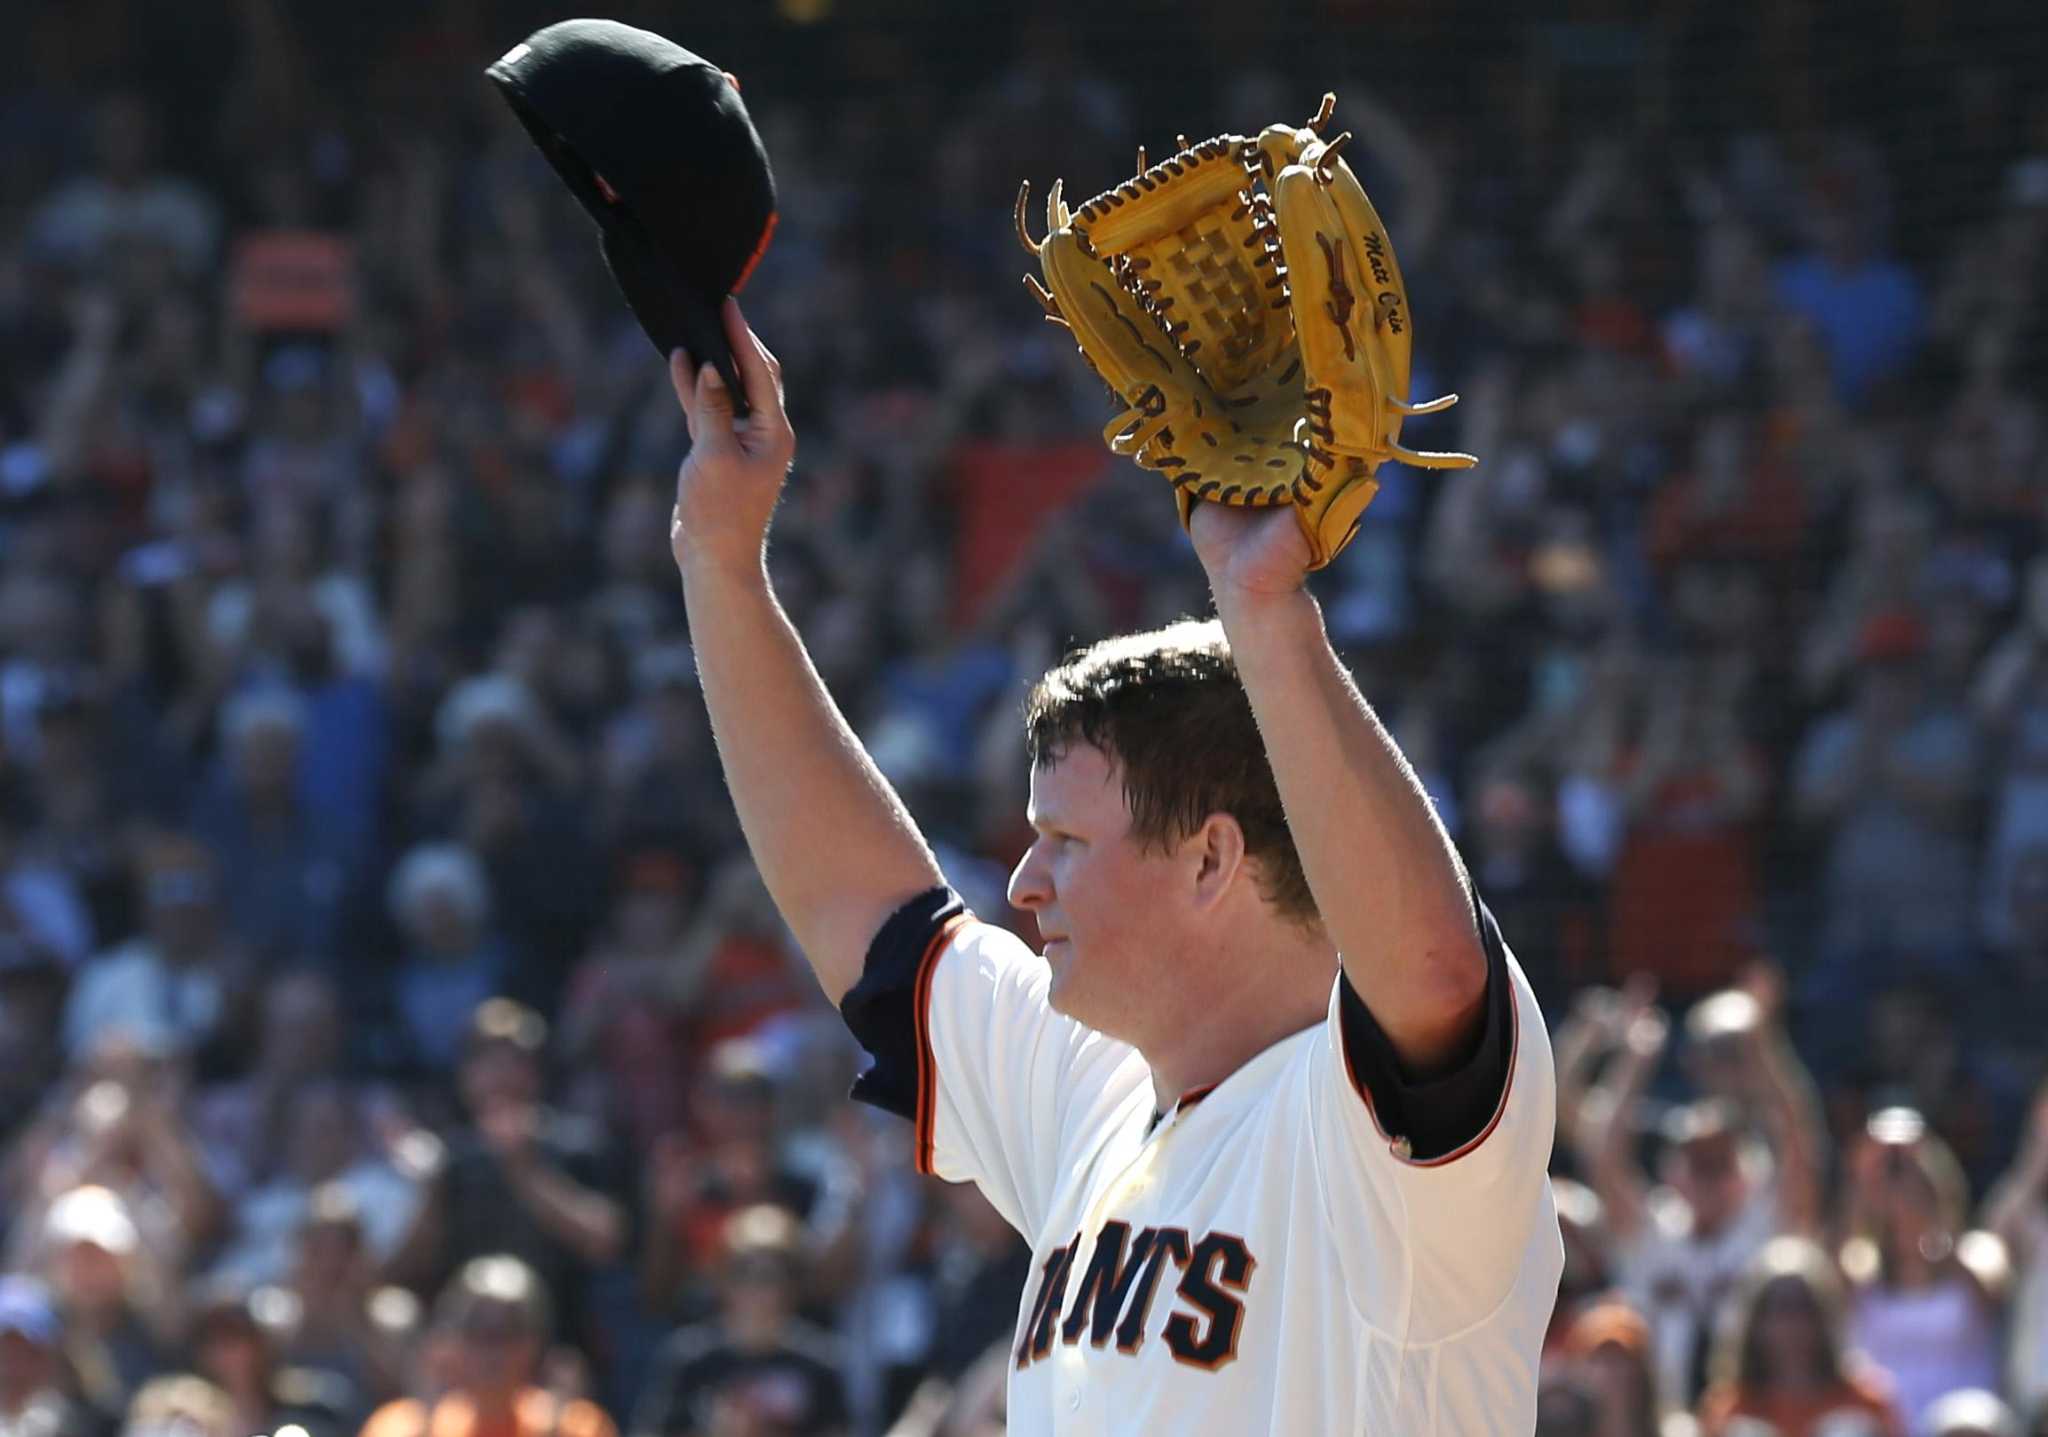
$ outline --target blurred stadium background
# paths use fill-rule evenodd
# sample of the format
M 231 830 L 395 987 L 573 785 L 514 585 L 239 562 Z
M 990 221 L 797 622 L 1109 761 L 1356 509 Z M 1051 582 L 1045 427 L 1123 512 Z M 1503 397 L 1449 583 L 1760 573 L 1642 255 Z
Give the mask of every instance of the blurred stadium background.
M 1465 397 L 1410 441 L 1484 455 L 1468 474 L 1390 472 L 1361 538 L 1318 583 L 1335 635 L 1426 780 L 1551 1015 L 1563 1091 L 1556 1165 L 1571 1257 L 1543 1391 L 1545 1437 L 2048 1433 L 2048 562 L 2048 17 L 2038 5 L 1886 0 L 1537 0 L 1518 6 L 1402 0 L 652 4 L 620 0 L 604 13 L 661 31 L 739 73 L 779 173 L 783 223 L 747 303 L 784 363 L 801 452 L 772 553 L 780 589 L 844 706 L 989 919 L 1023 843 L 1019 687 L 1069 642 L 1203 608 L 1203 586 L 1160 486 L 1101 450 L 1105 398 L 1026 294 L 1008 208 L 1021 178 L 1087 195 L 1123 176 L 1136 146 L 1308 117 L 1326 87 L 1401 254 L 1418 313 L 1418 390 Z M 792 951 L 744 855 L 705 730 L 665 527 L 684 436 L 662 369 L 604 275 L 591 231 L 480 75 L 483 65 L 563 9 L 515 0 L 12 0 L 0 67 L 0 1434 L 447 1437 L 999 1433 L 1003 1353 L 1028 1255 L 978 1198 L 910 1175 L 903 1131 L 843 1100 L 858 1057 Z

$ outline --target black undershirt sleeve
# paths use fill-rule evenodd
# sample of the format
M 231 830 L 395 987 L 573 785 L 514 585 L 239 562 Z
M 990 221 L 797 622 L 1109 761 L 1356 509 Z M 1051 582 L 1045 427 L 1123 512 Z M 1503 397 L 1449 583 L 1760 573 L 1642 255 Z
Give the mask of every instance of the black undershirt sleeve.
M 851 1097 L 915 1122 L 920 1068 L 917 984 L 921 965 L 934 938 L 948 921 L 966 912 L 964 902 L 948 886 L 929 889 L 906 902 L 885 921 L 867 952 L 862 977 L 841 1001 L 841 1018 L 874 1061 L 853 1083 Z
M 1475 901 L 1476 919 L 1488 970 L 1483 1016 L 1466 1051 L 1441 1070 L 1424 1076 L 1407 1073 L 1383 1029 L 1346 977 L 1340 977 L 1340 1021 L 1349 1073 L 1369 1101 L 1379 1127 L 1391 1137 L 1406 1138 L 1411 1160 L 1423 1163 L 1456 1152 L 1484 1133 L 1494 1119 L 1507 1087 L 1515 1042 L 1514 996 L 1504 942 L 1491 912 Z

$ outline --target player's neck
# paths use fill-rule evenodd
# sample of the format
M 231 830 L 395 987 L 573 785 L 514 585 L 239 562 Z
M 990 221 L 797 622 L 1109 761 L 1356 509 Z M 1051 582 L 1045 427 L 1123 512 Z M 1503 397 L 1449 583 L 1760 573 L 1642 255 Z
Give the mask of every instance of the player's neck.
M 1191 973 L 1183 1012 L 1167 1038 L 1141 1046 L 1152 1072 L 1157 1110 L 1168 1113 L 1186 1093 L 1216 1086 L 1271 1046 L 1322 1020 L 1337 969 L 1336 956 L 1323 938 L 1289 926 L 1279 933 L 1262 933 L 1255 942 L 1223 946 L 1203 956 L 1199 973 Z

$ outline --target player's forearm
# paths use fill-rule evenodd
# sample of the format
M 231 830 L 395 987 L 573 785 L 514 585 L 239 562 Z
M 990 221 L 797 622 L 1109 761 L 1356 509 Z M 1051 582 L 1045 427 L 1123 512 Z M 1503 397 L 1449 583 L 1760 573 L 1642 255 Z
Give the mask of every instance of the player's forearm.
M 1422 1067 L 1446 1057 L 1466 1036 L 1484 993 L 1485 970 L 1464 869 L 1414 773 L 1331 649 L 1316 602 L 1304 590 L 1282 596 L 1218 597 L 1218 608 L 1268 752 L 1294 841 L 1326 927 L 1343 958 L 1346 974 L 1406 1061 Z
M 699 675 L 724 772 L 746 839 L 769 891 L 835 1005 L 860 977 L 867 945 L 890 912 L 908 898 L 943 881 L 938 865 L 908 812 L 840 714 L 758 565 L 731 565 L 698 560 L 681 565 Z

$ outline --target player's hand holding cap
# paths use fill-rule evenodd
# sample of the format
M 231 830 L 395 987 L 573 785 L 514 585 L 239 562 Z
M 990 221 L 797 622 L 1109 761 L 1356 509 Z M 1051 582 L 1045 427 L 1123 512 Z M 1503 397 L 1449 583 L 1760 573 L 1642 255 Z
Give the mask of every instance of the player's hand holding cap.
M 537 31 L 486 70 L 538 145 L 600 227 L 604 257 L 642 327 L 665 357 L 681 346 L 697 363 L 713 363 L 742 414 L 747 402 L 720 316 L 725 297 L 739 292 L 768 243 L 776 221 L 775 189 L 765 149 L 732 79 L 716 65 L 653 33 L 608 20 L 574 18 Z

